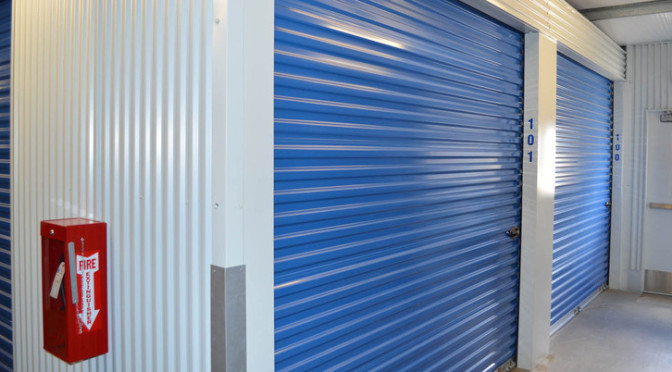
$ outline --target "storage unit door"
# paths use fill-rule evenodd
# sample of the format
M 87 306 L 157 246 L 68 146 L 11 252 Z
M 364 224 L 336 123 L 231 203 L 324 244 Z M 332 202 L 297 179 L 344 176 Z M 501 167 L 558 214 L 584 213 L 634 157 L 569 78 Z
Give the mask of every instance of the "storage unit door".
M 11 371 L 13 367 L 13 342 L 12 309 L 11 261 L 10 194 L 10 114 L 11 26 L 12 1 L 0 1 L 0 8 L 0 371 Z
M 492 370 L 513 357 L 516 349 L 519 264 L 519 242 L 504 233 L 521 222 L 522 34 L 456 2 L 437 0 L 302 1 L 278 0 L 276 4 L 275 101 L 275 334 L 277 370 L 458 370 Z
M 554 237 L 551 324 L 555 323 L 573 310 L 591 295 L 607 283 L 608 273 L 610 223 L 612 120 L 612 83 L 606 79 L 562 55 L 558 55 L 556 147 L 556 181 L 554 223 Z

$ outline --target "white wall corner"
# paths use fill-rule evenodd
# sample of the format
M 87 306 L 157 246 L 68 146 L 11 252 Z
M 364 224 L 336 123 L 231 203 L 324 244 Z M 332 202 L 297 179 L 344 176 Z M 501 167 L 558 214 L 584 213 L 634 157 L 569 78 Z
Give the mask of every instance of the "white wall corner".
M 557 53 L 557 43 L 548 37 L 535 32 L 525 34 L 524 118 L 523 177 L 523 190 L 521 254 L 520 306 L 519 315 L 518 366 L 530 370 L 549 353 L 553 240 L 553 221 L 555 184 L 555 148 Z
M 275 15 L 274 0 L 245 0 L 244 31 L 244 111 L 245 120 L 244 163 L 245 168 L 244 191 L 244 215 L 245 263 L 247 270 L 247 283 L 246 296 L 248 313 L 247 322 L 247 371 L 274 371 L 275 354 L 274 311 L 274 115 L 274 21 Z
M 274 0 L 214 0 L 213 9 L 212 65 L 213 71 L 212 93 L 213 97 L 212 162 L 213 264 L 225 268 L 245 265 L 246 339 L 246 369 L 250 371 L 273 371 L 274 365 L 273 210 L 273 189 L 274 140 L 273 133 L 274 77 Z

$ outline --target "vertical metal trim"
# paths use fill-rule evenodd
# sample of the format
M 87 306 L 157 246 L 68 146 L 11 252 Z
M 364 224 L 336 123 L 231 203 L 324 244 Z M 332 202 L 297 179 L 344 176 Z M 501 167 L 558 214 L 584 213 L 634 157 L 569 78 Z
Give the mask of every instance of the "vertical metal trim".
M 212 337 L 211 348 L 211 363 L 213 371 L 246 371 L 246 308 L 245 269 L 244 265 L 234 267 L 224 268 L 211 264 L 211 333 Z
M 620 81 L 614 83 L 613 124 L 613 132 L 614 138 L 612 151 L 613 155 L 612 160 L 612 189 L 611 198 L 612 202 L 611 213 L 610 249 L 609 256 L 609 285 L 615 288 L 621 288 L 623 281 L 620 275 L 621 267 L 621 262 L 625 262 L 625 256 L 622 250 L 624 237 L 622 224 L 623 216 L 623 212 L 628 202 L 623 198 L 624 193 L 623 174 L 626 150 L 623 143 L 625 133 L 624 131 L 625 109 L 623 104 L 625 100 L 624 91 L 627 82 Z
M 226 273 L 225 269 L 215 265 L 211 265 L 211 365 L 213 371 L 221 371 L 225 370 L 226 364 L 226 330 L 225 326 L 226 310 L 225 312 Z
M 555 164 L 556 82 L 557 45 L 555 41 L 539 33 L 526 33 L 525 38 L 524 99 L 524 156 L 532 152 L 532 158 L 525 159 L 523 163 L 523 190 L 520 284 L 519 326 L 518 341 L 518 365 L 524 369 L 532 369 L 537 361 L 548 353 L 550 345 L 551 276 L 552 270 L 553 228 Z M 534 136 L 533 147 L 527 140 L 530 135 Z
M 274 103 L 273 99 L 274 47 L 274 0 L 248 0 L 242 1 L 212 0 L 213 14 L 211 19 L 204 21 L 211 25 L 211 103 L 206 109 L 212 120 L 211 134 L 206 144 L 209 148 L 206 153 L 210 160 L 211 179 L 204 182 L 211 185 L 212 212 L 210 221 L 212 233 L 212 259 L 210 264 L 228 267 L 244 264 L 246 269 L 247 331 L 247 369 L 264 371 L 272 370 L 274 361 L 273 222 L 273 147 L 274 129 L 273 125 Z

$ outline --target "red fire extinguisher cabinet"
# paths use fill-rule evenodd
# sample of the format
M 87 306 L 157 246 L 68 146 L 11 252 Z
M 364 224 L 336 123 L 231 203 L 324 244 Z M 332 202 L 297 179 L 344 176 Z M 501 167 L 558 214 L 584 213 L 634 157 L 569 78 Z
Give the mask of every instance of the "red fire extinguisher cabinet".
M 44 349 L 52 354 L 69 363 L 73 363 L 103 354 L 108 351 L 107 272 L 106 223 L 80 218 L 41 221 L 42 249 L 43 319 Z

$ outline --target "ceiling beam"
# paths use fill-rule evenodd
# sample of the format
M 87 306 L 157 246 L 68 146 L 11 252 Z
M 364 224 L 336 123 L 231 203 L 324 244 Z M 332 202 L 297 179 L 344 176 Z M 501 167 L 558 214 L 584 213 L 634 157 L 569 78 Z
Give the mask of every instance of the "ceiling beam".
M 590 21 L 637 16 L 672 12 L 672 0 L 657 0 L 655 1 L 604 7 L 594 8 L 579 10 Z

